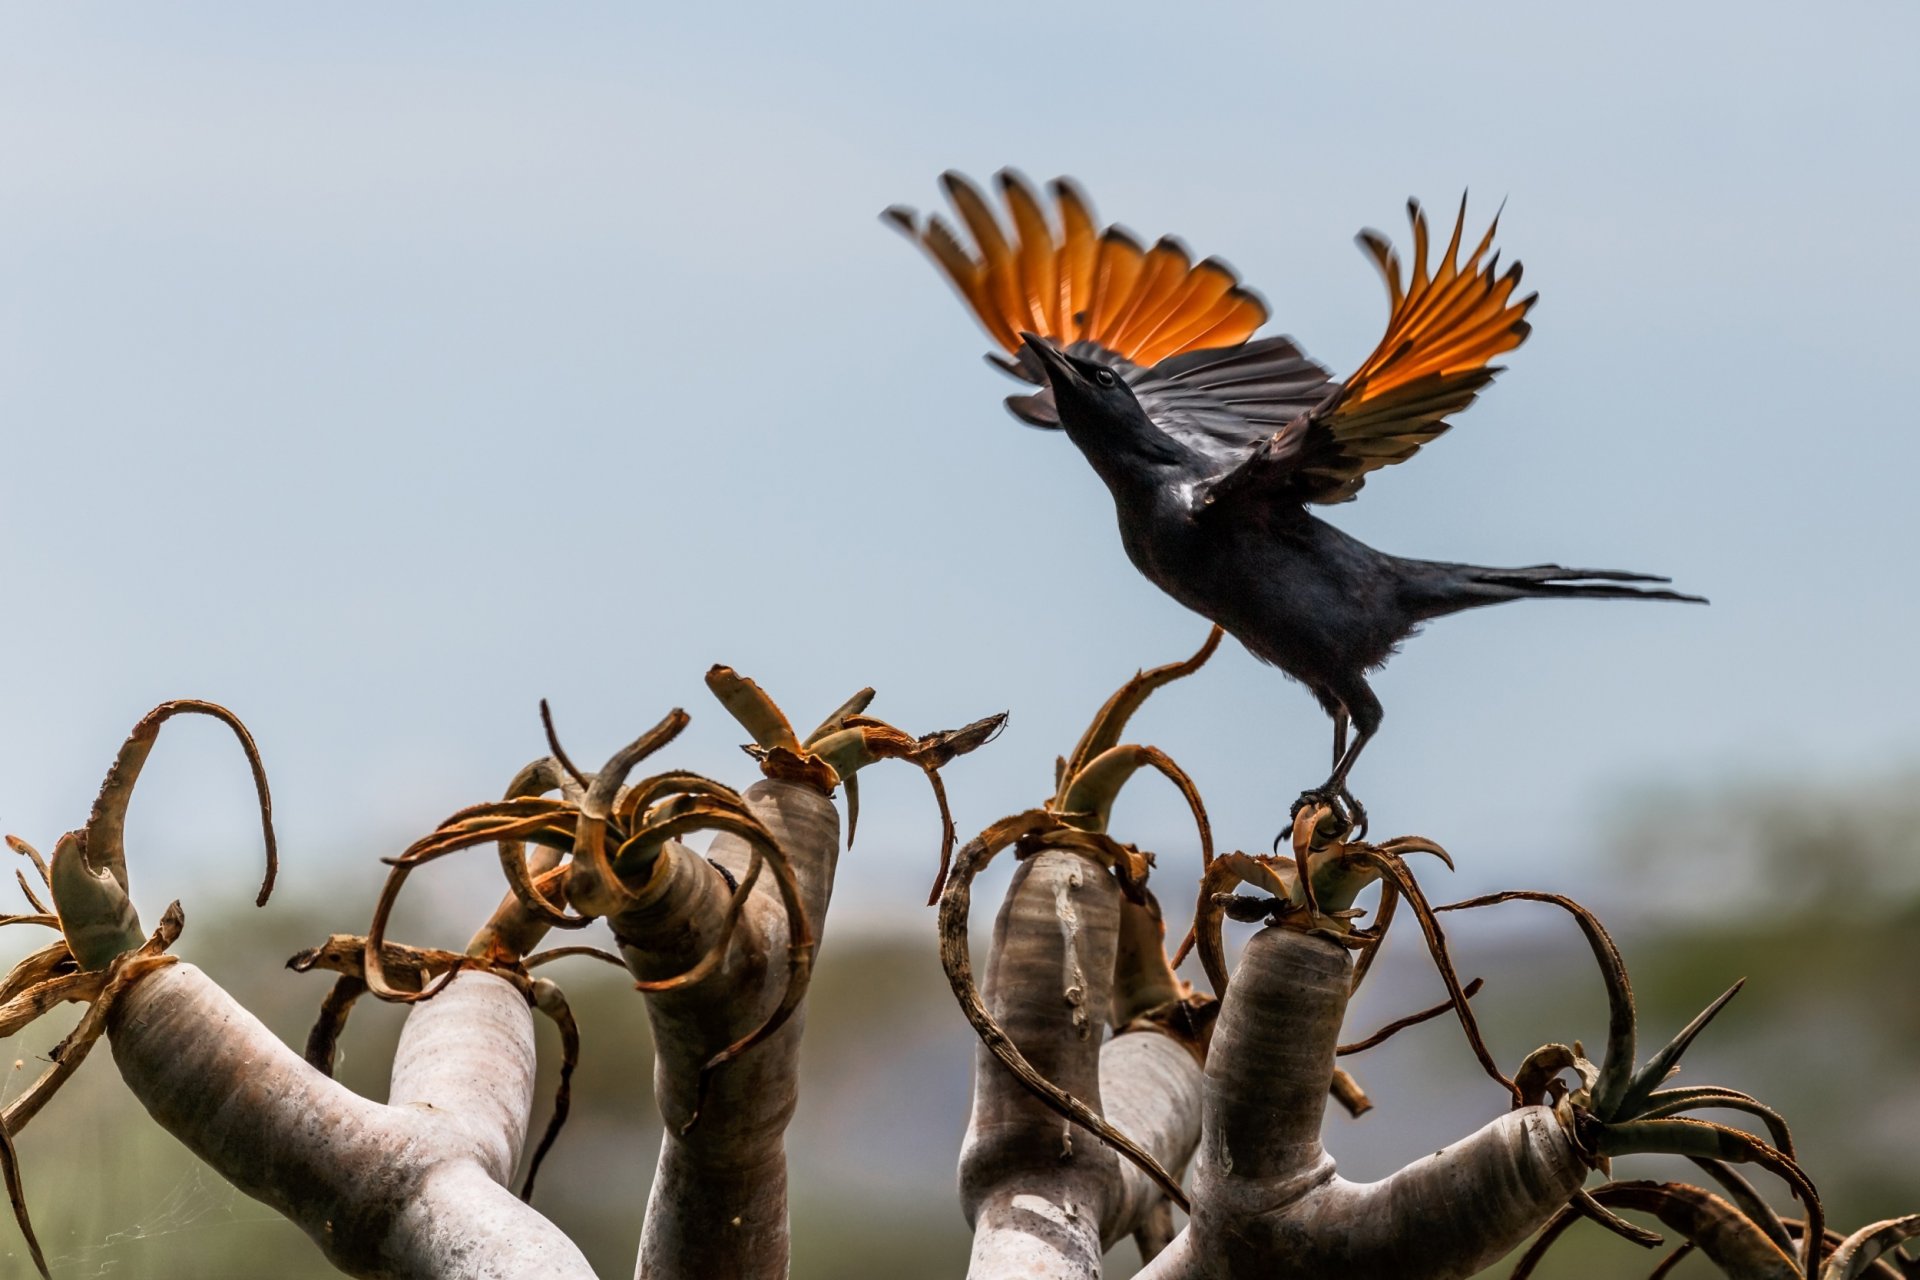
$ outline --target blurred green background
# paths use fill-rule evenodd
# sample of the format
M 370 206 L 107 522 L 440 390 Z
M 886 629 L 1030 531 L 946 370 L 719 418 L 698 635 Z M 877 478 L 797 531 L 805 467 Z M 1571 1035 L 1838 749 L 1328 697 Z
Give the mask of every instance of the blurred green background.
M 1721 1083 L 1754 1093 L 1786 1113 L 1834 1223 L 1844 1229 L 1920 1207 L 1920 983 L 1915 791 L 1910 777 L 1845 788 L 1753 784 L 1701 792 L 1649 792 L 1613 830 L 1611 870 L 1584 892 L 1621 938 L 1642 1010 L 1643 1038 L 1663 1039 L 1739 976 L 1749 984 L 1689 1055 L 1684 1081 Z M 953 1163 L 968 1112 L 972 1040 L 937 967 L 931 913 L 903 910 L 891 925 L 831 920 L 809 1006 L 801 1106 L 790 1133 L 796 1277 L 952 1276 L 963 1273 L 969 1243 L 953 1188 Z M 143 1114 L 121 1085 L 103 1047 L 20 1141 L 31 1208 L 60 1280 L 330 1275 L 315 1250 L 298 1232 L 197 1165 Z M 585 1034 L 571 1120 L 542 1174 L 536 1203 L 579 1241 L 602 1276 L 629 1275 L 660 1127 L 647 1086 L 650 1049 L 639 997 L 610 969 L 580 961 L 578 969 L 547 970 L 567 988 Z M 1548 906 L 1516 904 L 1451 917 L 1448 925 L 1462 973 L 1488 979 L 1477 1004 L 1496 1055 L 1509 1067 L 1538 1042 L 1603 1036 L 1605 1007 L 1586 947 L 1569 920 Z M 1483 1122 L 1502 1109 L 1502 1092 L 1480 1075 L 1453 1023 L 1436 1020 L 1350 1063 L 1378 1104 L 1365 1118 L 1329 1117 L 1324 1138 L 1348 1177 L 1376 1178 Z M 336 894 L 201 917 L 190 908 L 179 953 L 207 969 L 292 1044 L 300 1045 L 328 979 L 279 967 L 294 950 L 366 920 L 378 875 L 372 861 L 342 870 Z M 1349 1020 L 1354 1033 L 1437 999 L 1440 989 L 1410 924 L 1394 937 Z M 363 1000 L 343 1042 L 341 1078 L 378 1098 L 402 1013 Z M 1584 1224 L 1567 1235 L 1545 1276 L 1642 1276 L 1654 1257 Z M 17 1040 L 10 1095 L 40 1066 L 59 1015 Z M 460 932 L 430 889 L 408 908 L 421 932 Z M 1680 1163 L 1624 1160 L 1621 1176 L 1694 1176 Z M 1130 1276 L 1137 1262 L 1128 1243 L 1109 1258 L 1110 1275 Z M 861 846 L 843 861 L 843 876 L 857 877 L 874 852 Z M 558 1041 L 543 1023 L 544 1069 L 552 1075 Z M 26 1265 L 8 1227 L 8 1275 Z M 1437 867 L 1425 876 L 1437 901 L 1449 893 Z M 1530 886 L 1569 888 L 1546 867 Z M 24 928 L 4 938 L 15 955 L 29 943 Z M 1697 1257 L 1676 1274 L 1713 1274 Z

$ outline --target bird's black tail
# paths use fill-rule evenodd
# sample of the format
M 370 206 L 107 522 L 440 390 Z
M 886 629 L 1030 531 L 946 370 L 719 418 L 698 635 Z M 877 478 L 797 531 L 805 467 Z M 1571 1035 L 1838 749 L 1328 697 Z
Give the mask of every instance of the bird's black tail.
M 1661 587 L 1630 584 L 1664 584 L 1671 581 L 1667 577 L 1619 571 L 1580 569 L 1554 565 L 1503 568 L 1423 562 L 1409 584 L 1413 607 L 1423 617 L 1432 617 L 1467 609 L 1519 599 L 1564 598 L 1636 599 L 1707 603 L 1706 598 Z

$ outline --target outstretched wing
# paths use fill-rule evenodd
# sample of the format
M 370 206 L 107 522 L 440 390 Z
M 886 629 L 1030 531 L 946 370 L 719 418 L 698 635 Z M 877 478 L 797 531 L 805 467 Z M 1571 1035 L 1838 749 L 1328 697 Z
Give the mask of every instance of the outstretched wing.
M 1417 202 L 1409 201 L 1415 251 L 1410 276 L 1403 288 L 1400 261 L 1385 238 L 1369 230 L 1358 238 L 1387 281 L 1391 305 L 1387 330 L 1378 347 L 1337 392 L 1261 445 L 1243 466 L 1248 474 L 1222 481 L 1222 490 L 1246 487 L 1282 489 L 1293 500 L 1331 504 L 1352 498 L 1371 471 L 1404 460 L 1449 428 L 1448 417 L 1466 408 L 1501 369 L 1488 362 L 1521 344 L 1531 329 L 1525 318 L 1538 294 L 1512 299 L 1522 276 L 1519 262 L 1500 274 L 1497 253 L 1487 259 L 1498 217 L 1463 262 L 1459 257 L 1465 213 L 1465 198 L 1443 258 L 1428 272 L 1428 223 Z
M 1400 261 L 1384 237 L 1367 230 L 1358 238 L 1389 284 L 1390 312 L 1385 336 L 1355 374 L 1340 385 L 1285 337 L 1248 341 L 1268 316 L 1266 305 L 1218 258 L 1194 264 L 1183 244 L 1168 236 L 1149 250 L 1117 226 L 1097 233 L 1090 205 L 1066 178 L 1050 183 L 1058 215 L 1051 218 L 1037 191 L 1013 169 L 996 176 L 1009 218 L 1005 225 L 984 192 L 953 171 L 941 181 L 973 245 L 938 214 L 925 218 L 897 206 L 883 216 L 923 246 L 1003 352 L 988 356 L 1001 369 L 1044 390 L 1006 401 L 1014 415 L 1036 426 L 1059 426 L 1042 368 L 1018 335 L 1034 331 L 1075 356 L 1105 361 L 1123 375 L 1156 425 L 1220 466 L 1213 494 L 1256 491 L 1298 502 L 1334 503 L 1351 499 L 1372 470 L 1405 459 L 1448 428 L 1447 416 L 1466 408 L 1499 369 L 1488 362 L 1523 342 L 1536 295 L 1513 301 L 1522 274 L 1518 263 L 1500 274 L 1497 254 L 1488 257 L 1498 218 L 1463 262 L 1464 199 L 1445 253 L 1429 272 L 1429 225 L 1417 202 L 1408 202 L 1415 243 L 1411 273 L 1403 285 Z
M 1266 305 L 1218 258 L 1195 262 L 1180 241 L 1166 236 L 1149 249 L 1117 225 L 1098 232 L 1089 203 L 1074 183 L 1062 177 L 1048 184 L 1055 208 L 1051 217 L 1038 191 L 1020 174 L 1008 168 L 995 178 L 1009 217 L 1005 225 L 986 194 L 964 176 L 950 170 L 940 181 L 972 244 L 938 213 L 925 218 L 904 207 L 888 208 L 883 217 L 921 245 L 1002 351 L 988 358 L 1018 379 L 1045 387 L 1043 370 L 1023 348 L 1020 332 L 1035 332 L 1076 355 L 1108 361 L 1135 383 L 1154 366 L 1186 353 L 1241 346 L 1268 317 Z M 1008 400 L 1014 413 L 1037 426 L 1058 426 L 1049 395 L 1044 392 Z
M 1322 366 L 1303 354 L 1289 337 L 1274 336 L 1223 350 L 1197 351 L 1175 356 L 1147 369 L 1125 368 L 1121 371 L 1154 424 L 1189 447 L 1209 457 L 1223 469 L 1238 466 L 1269 438 L 1318 406 L 1339 389 Z

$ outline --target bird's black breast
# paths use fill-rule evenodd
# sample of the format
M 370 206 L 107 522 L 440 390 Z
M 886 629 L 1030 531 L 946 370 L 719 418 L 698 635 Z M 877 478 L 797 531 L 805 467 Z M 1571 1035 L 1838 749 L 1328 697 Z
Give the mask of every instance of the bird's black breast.
M 1297 507 L 1275 507 L 1217 519 L 1212 511 L 1195 511 L 1176 485 L 1150 503 L 1116 501 L 1123 542 L 1136 568 L 1176 600 L 1223 626 L 1257 656 L 1312 686 L 1323 687 L 1382 663 L 1413 628 L 1413 620 L 1401 604 L 1396 559 L 1374 550 Z

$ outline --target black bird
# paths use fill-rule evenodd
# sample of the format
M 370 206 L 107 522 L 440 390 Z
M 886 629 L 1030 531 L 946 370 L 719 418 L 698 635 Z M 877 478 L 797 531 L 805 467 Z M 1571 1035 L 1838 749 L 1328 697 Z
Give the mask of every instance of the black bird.
M 1494 228 L 1461 260 L 1465 199 L 1445 252 L 1429 267 L 1428 226 L 1417 202 L 1408 202 L 1415 246 L 1410 279 L 1383 235 L 1364 230 L 1357 239 L 1386 279 L 1391 304 L 1385 336 L 1355 374 L 1339 383 L 1286 337 L 1251 338 L 1267 317 L 1267 307 L 1217 258 L 1194 264 L 1179 241 L 1165 237 L 1149 250 L 1120 228 L 1097 233 L 1089 204 L 1070 180 L 1052 182 L 1059 231 L 1028 181 L 1009 169 L 997 177 L 1012 220 L 1010 236 L 984 193 L 956 172 L 941 181 L 976 245 L 970 250 L 942 218 L 895 207 L 884 215 L 926 249 L 1007 356 L 988 356 L 1001 369 L 1043 390 L 1007 399 L 1009 410 L 1032 426 L 1063 429 L 1113 493 L 1124 547 L 1136 568 L 1173 598 L 1223 627 L 1257 657 L 1304 683 L 1334 720 L 1334 767 L 1326 782 L 1301 797 L 1345 804 L 1361 826 L 1365 816 L 1346 786 L 1350 770 L 1383 719 L 1365 676 L 1429 619 L 1475 607 L 1528 598 L 1632 598 L 1705 602 L 1699 597 L 1627 584 L 1668 582 L 1650 575 L 1547 565 L 1501 568 L 1403 558 L 1376 551 L 1311 514 L 1308 507 L 1351 500 L 1372 470 L 1412 457 L 1500 371 L 1488 362 L 1524 341 L 1536 293 L 1513 301 L 1522 270 L 1487 258 Z

